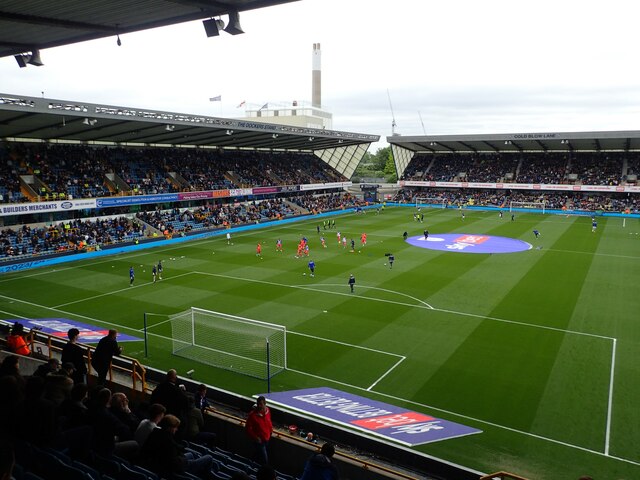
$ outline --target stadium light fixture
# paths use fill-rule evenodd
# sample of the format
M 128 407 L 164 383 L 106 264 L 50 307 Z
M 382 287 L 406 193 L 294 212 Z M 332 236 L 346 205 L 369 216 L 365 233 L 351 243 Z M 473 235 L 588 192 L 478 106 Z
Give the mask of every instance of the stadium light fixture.
M 226 130 L 226 135 L 231 135 L 235 132 L 233 130 Z
M 314 137 L 309 137 L 309 141 L 313 141 L 314 139 Z
M 18 54 L 14 56 L 20 68 L 24 68 L 28 64 L 36 66 L 42 66 L 44 65 L 41 59 L 39 49 L 33 49 L 31 54 Z
M 85 125 L 92 126 L 93 126 L 97 123 L 97 119 L 93 119 L 85 118 L 82 123 Z
M 203 20 L 203 24 L 207 37 L 219 36 L 220 30 L 223 30 L 225 27 L 224 21 L 218 18 L 219 19 L 209 18 L 211 19 Z
M 119 36 L 119 34 L 117 34 L 117 46 L 121 46 L 122 44 L 121 40 Z
M 175 125 L 166 125 L 165 130 L 168 131 L 174 131 L 175 129 Z
M 272 138 L 275 139 L 277 139 L 278 138 L 278 134 L 274 133 L 273 135 L 272 133 Z

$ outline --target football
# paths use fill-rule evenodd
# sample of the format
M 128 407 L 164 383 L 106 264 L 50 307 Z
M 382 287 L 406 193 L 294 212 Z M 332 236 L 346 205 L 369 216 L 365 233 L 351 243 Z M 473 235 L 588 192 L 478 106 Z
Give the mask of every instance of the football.
M 303 273 L 303 276 L 306 276 L 306 273 Z

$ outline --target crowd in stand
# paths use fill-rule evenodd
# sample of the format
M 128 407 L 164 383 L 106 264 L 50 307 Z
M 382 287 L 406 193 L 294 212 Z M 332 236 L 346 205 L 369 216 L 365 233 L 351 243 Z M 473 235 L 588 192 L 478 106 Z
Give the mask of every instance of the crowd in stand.
M 231 151 L 206 149 L 133 148 L 4 142 L 0 144 L 0 203 L 28 201 L 21 193 L 20 179 L 31 188 L 31 198 L 39 200 L 58 200 L 68 198 L 91 198 L 122 194 L 130 195 L 212 190 L 232 188 L 280 185 L 292 185 L 344 181 L 344 177 L 313 154 L 308 153 Z
M 365 203 L 355 196 L 348 193 L 335 193 L 337 194 L 321 195 L 315 195 L 309 194 L 292 197 L 290 200 L 297 205 L 311 213 L 319 213 L 325 211 L 334 210 L 344 208 L 349 208 L 363 205 Z
M 487 206 L 502 208 L 508 208 L 511 202 L 544 203 L 546 209 L 596 211 L 640 213 L 640 198 L 636 195 L 632 195 L 624 193 L 609 194 L 574 192 L 528 192 L 499 190 L 439 189 L 422 190 L 417 188 L 406 188 L 401 190 L 395 195 L 394 200 L 406 203 L 414 203 L 419 198 L 428 198 L 431 203 L 440 203 L 454 207 L 462 205 Z
M 143 227 L 124 217 L 107 219 L 91 220 L 74 220 L 60 223 L 46 227 L 32 227 L 25 225 L 15 228 L 7 228 L 0 231 L 0 258 L 10 258 L 23 255 L 32 255 L 71 251 L 80 251 L 110 244 L 132 242 L 144 234 Z
M 46 479 L 81 478 L 76 471 L 107 474 L 120 479 L 133 478 L 176 480 L 211 480 L 220 478 L 242 480 L 276 480 L 276 471 L 269 463 L 267 446 L 273 429 L 270 413 L 264 397 L 260 397 L 245 421 L 248 441 L 256 445 L 256 462 L 236 456 L 234 460 L 216 450 L 217 435 L 208 429 L 203 417 L 211 406 L 207 399 L 207 388 L 202 383 L 192 395 L 179 381 L 176 370 L 170 369 L 163 380 L 154 388 L 148 401 L 132 405 L 126 393 L 111 391 L 119 385 L 108 382 L 99 365 L 102 358 L 109 365 L 113 356 L 122 353 L 117 341 L 117 330 L 112 330 L 100 340 L 92 356 L 92 365 L 98 372 L 98 378 L 87 377 L 85 349 L 77 344 L 79 330 L 71 327 L 61 358 L 51 357 L 39 365 L 32 375 L 23 375 L 20 364 L 33 353 L 29 348 L 29 339 L 20 323 L 15 323 L 5 340 L 9 351 L 0 364 L 0 425 L 0 444 L 3 449 L 13 449 L 21 473 L 27 470 Z M 335 451 L 332 444 L 326 444 L 310 458 L 301 477 L 305 480 L 320 478 L 338 480 L 338 471 L 330 460 Z
M 417 154 L 406 169 L 403 175 L 404 180 L 485 182 L 498 183 L 502 182 L 517 183 L 605 185 L 618 185 L 626 182 L 627 176 L 637 173 L 640 160 L 640 152 L 605 152 L 601 153 L 587 152 L 557 153 L 552 152 L 541 154 L 514 153 L 476 154 Z

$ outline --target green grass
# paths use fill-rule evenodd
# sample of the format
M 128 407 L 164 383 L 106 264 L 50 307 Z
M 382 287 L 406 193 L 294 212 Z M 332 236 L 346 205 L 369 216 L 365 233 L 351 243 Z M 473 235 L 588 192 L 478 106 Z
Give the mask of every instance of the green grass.
M 193 306 L 284 325 L 288 328 L 288 370 L 272 378 L 272 390 L 279 391 L 325 385 L 479 428 L 484 433 L 417 447 L 419 451 L 486 472 L 505 469 L 536 480 L 572 479 L 588 473 L 598 479 L 640 479 L 640 385 L 637 362 L 640 339 L 640 282 L 640 220 L 632 219 L 600 218 L 597 233 L 591 234 L 590 218 L 520 214 L 514 223 L 491 212 L 468 211 L 464 223 L 455 210 L 429 210 L 424 219 L 431 234 L 458 232 L 518 237 L 542 248 L 519 253 L 487 255 L 429 251 L 404 243 L 402 231 L 418 236 L 426 226 L 413 222 L 411 208 L 389 208 L 382 214 L 337 216 L 337 229 L 350 239 L 367 231 L 369 244 L 356 254 L 336 245 L 335 230 L 325 231 L 328 248 L 322 250 L 315 228 L 320 221 L 307 221 L 234 234 L 233 245 L 218 237 L 19 273 L 0 276 L 0 314 L 5 318 L 67 317 L 141 336 L 144 311 L 160 315 L 150 317 L 149 356 L 145 359 L 143 343 L 125 343 L 126 353 L 162 370 L 174 367 L 183 373 L 195 367 L 195 379 L 249 396 L 266 390 L 265 382 L 172 356 L 166 316 Z M 311 254 L 317 265 L 315 279 L 305 275 L 307 259 L 294 259 L 295 245 L 302 234 L 310 238 Z M 151 285 L 151 266 L 162 258 L 165 262 L 164 281 Z M 349 272 L 357 275 L 356 295 L 350 295 L 347 283 Z M 136 286 L 128 287 L 128 265 L 136 266 Z M 393 270 L 384 265 L 386 251 L 396 254 Z M 255 244 L 264 241 L 263 261 L 255 257 Z M 285 254 L 275 253 L 275 239 L 283 240 Z M 536 241 L 531 232 L 535 227 L 544 235 Z

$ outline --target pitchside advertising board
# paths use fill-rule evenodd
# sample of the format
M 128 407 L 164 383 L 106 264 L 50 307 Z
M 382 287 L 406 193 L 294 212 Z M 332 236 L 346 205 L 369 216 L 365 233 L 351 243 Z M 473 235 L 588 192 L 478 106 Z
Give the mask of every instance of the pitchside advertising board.
M 84 343 L 97 343 L 100 339 L 108 334 L 108 329 L 86 324 L 65 318 L 41 318 L 37 319 L 7 319 L 4 321 L 12 323 L 18 322 L 24 325 L 25 330 L 35 329 L 40 330 L 44 333 L 66 340 L 68 330 L 75 327 L 81 332 L 77 342 Z M 118 332 L 117 342 L 138 341 L 142 339 L 129 335 Z
M 105 197 L 95 199 L 85 199 L 9 204 L 0 204 L 0 216 L 18 215 L 75 210 L 104 208 L 148 204 L 164 203 L 246 196 L 282 193 L 294 193 L 299 191 L 320 190 L 351 187 L 352 182 L 337 182 L 331 183 L 300 185 L 277 186 L 219 190 L 163 194 Z
M 263 394 L 272 404 L 294 411 L 325 419 L 389 440 L 408 446 L 412 446 L 479 433 L 481 430 L 431 416 L 326 387 L 315 388 L 273 393 Z

